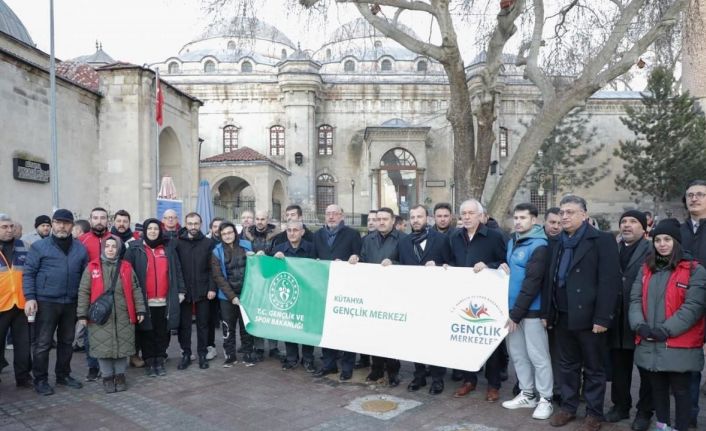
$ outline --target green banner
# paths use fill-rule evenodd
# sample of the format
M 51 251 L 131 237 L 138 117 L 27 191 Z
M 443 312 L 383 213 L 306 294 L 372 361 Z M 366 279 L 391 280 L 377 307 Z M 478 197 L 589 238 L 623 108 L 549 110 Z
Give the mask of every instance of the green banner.
M 246 331 L 259 337 L 312 345 L 320 345 L 324 322 L 330 262 L 310 259 L 292 258 L 278 259 L 265 256 L 248 256 L 244 284 L 240 299 L 241 305 L 246 315 Z

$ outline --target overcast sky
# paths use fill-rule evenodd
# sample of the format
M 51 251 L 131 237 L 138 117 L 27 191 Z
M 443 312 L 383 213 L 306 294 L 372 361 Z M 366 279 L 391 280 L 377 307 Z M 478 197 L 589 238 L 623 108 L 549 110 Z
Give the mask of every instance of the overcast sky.
M 96 40 L 102 42 L 104 50 L 115 59 L 140 64 L 157 62 L 176 54 L 183 45 L 196 38 L 205 28 L 208 22 L 198 0 L 122 0 L 118 2 L 105 0 L 55 0 L 55 41 L 57 58 L 63 60 L 94 53 Z M 301 42 L 303 48 L 315 49 L 320 47 L 327 36 L 342 24 L 360 16 L 354 8 L 348 5 L 333 8 L 325 22 L 310 26 L 304 25 L 305 17 L 289 11 L 285 4 L 292 4 L 291 0 L 266 0 L 256 13 L 259 18 L 277 27 L 295 43 Z M 49 0 L 4 0 L 22 21 L 39 49 L 49 52 Z M 421 35 L 428 24 L 416 31 Z

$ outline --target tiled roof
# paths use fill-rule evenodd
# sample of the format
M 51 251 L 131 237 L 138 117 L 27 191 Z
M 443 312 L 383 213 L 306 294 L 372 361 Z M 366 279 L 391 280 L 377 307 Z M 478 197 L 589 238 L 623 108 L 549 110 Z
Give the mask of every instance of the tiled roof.
M 220 154 L 201 160 L 203 162 L 236 162 L 241 161 L 245 162 L 250 161 L 266 161 L 275 164 L 275 162 L 264 155 L 246 146 L 244 146 L 233 151 Z
M 57 64 L 56 69 L 57 75 L 91 90 L 97 92 L 99 91 L 99 76 L 95 69 L 86 64 L 73 61 L 66 61 Z

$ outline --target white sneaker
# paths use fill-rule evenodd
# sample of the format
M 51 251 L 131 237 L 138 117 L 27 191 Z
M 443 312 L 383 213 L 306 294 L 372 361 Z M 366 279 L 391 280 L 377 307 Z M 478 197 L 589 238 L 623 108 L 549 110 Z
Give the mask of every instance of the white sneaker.
M 553 410 L 553 406 L 551 400 L 544 398 L 540 397 L 538 404 L 534 411 L 532 416 L 534 419 L 543 420 L 548 419 L 552 416 Z
M 520 392 L 514 399 L 507 401 L 503 402 L 502 405 L 505 408 L 510 409 L 529 408 L 533 408 L 537 406 L 537 399 L 534 397 L 530 397 L 523 392 Z
M 217 350 L 216 348 L 212 346 L 208 346 L 207 349 L 206 359 L 210 361 L 218 356 Z

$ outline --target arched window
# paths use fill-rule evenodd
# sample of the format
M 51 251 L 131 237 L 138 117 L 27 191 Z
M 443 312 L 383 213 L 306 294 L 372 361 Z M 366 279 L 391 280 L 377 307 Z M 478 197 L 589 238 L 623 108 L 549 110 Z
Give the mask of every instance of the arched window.
M 326 60 L 330 60 L 332 55 L 331 50 L 332 49 L 326 49 Z
M 210 60 L 209 60 L 204 63 L 204 72 L 207 73 L 215 73 L 216 69 L 216 66 L 214 62 Z
M 318 129 L 318 155 L 332 155 L 333 151 L 333 127 L 329 125 L 321 125 Z
M 275 125 L 270 128 L 270 156 L 279 156 L 284 155 L 285 145 L 285 140 L 284 127 L 279 125 Z
M 426 72 L 427 70 L 427 62 L 422 60 L 417 63 L 417 72 Z
M 179 73 L 179 64 L 176 62 L 172 62 L 168 64 L 168 73 L 171 74 L 175 74 Z
M 508 129 L 504 127 L 500 127 L 499 130 L 498 143 L 499 157 L 504 158 L 508 157 L 509 151 L 508 133 Z
M 282 49 L 281 52 L 281 59 L 286 59 L 287 57 L 287 51 L 284 49 Z
M 241 64 L 241 72 L 245 73 L 249 73 L 252 72 L 252 63 L 248 62 L 250 61 L 246 61 Z
M 376 40 L 374 43 L 374 47 L 378 49 L 381 48 L 382 48 L 382 42 L 380 40 Z
M 391 71 L 392 69 L 392 63 L 390 60 L 386 59 L 381 62 L 381 70 L 384 71 Z
M 355 70 L 355 62 L 352 60 L 346 60 L 344 64 L 344 71 L 347 72 L 354 72 Z
M 327 206 L 335 203 L 335 180 L 332 175 L 325 173 L 318 176 L 316 187 L 316 205 L 317 215 L 321 218 L 323 218 Z
M 238 147 L 238 133 L 239 131 L 237 127 L 233 125 L 226 125 L 223 129 L 223 152 L 225 153 L 235 151 Z
M 419 201 L 420 178 L 417 174 L 417 163 L 413 154 L 405 149 L 397 147 L 387 151 L 382 157 L 380 161 L 380 169 L 378 172 L 378 182 L 380 189 L 378 200 L 378 208 L 385 207 L 389 207 L 396 213 L 402 215 L 408 215 L 411 208 L 415 206 Z
M 236 48 L 236 43 L 232 40 L 228 42 L 227 47 L 228 50 L 235 50 Z

